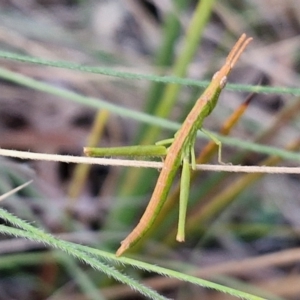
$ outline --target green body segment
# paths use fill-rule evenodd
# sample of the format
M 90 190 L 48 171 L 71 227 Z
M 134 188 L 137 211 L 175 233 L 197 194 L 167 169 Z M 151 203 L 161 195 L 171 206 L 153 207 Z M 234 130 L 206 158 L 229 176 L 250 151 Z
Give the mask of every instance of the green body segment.
M 166 200 L 174 179 L 185 155 L 189 155 L 190 160 L 190 154 L 193 149 L 198 129 L 202 126 L 203 121 L 212 111 L 216 104 L 221 91 L 221 86 L 213 86 L 209 85 L 204 93 L 210 95 L 210 101 L 204 101 L 200 98 L 197 102 L 202 107 L 200 112 L 194 107 L 185 120 L 182 126 L 176 134 L 175 136 L 176 142 L 172 143 L 168 150 L 164 165 L 161 171 L 151 198 L 149 203 L 142 217 L 137 225 L 121 244 L 121 245 L 116 254 L 118 256 L 124 253 L 127 249 L 132 247 L 147 233 L 157 217 L 157 216 Z
M 225 63 L 219 71 L 215 73 L 211 82 L 197 101 L 175 136 L 174 141 L 168 149 L 167 155 L 156 185 L 149 203 L 143 215 L 138 224 L 128 236 L 122 241 L 119 249 L 117 250 L 116 255 L 120 256 L 127 250 L 138 242 L 148 231 L 154 222 L 166 200 L 176 173 L 184 159 L 190 162 L 191 154 L 193 150 L 197 132 L 202 126 L 204 120 L 212 111 L 215 107 L 218 101 L 220 93 L 225 86 L 227 81 L 227 77 L 243 51 L 252 39 L 251 37 L 247 39 L 245 34 L 243 34 L 232 49 L 228 56 Z M 184 238 L 184 224 L 182 228 L 182 216 L 180 215 L 181 220 L 179 222 L 180 239 Z M 182 196 L 188 198 L 188 193 L 186 190 Z M 183 205 L 186 205 L 187 199 L 182 199 Z M 185 169 L 187 164 L 185 161 Z M 184 211 L 187 209 L 184 206 Z
M 182 242 L 185 240 L 185 226 L 187 207 L 188 198 L 189 194 L 190 182 L 190 163 L 188 157 L 185 157 L 183 161 L 182 168 L 182 172 L 180 186 L 180 195 L 179 200 L 180 198 L 179 207 L 179 217 L 177 234 L 176 239 L 177 241 Z
M 149 202 L 150 206 L 147 206 L 147 208 L 140 220 L 138 224 L 134 229 L 121 244 L 120 250 L 123 245 L 127 248 L 134 246 L 149 230 L 152 226 L 163 206 L 166 200 L 174 179 L 179 168 L 181 164 L 180 158 L 173 161 L 173 168 L 169 169 L 164 167 L 161 172 L 156 184 L 156 192 L 155 189 L 152 195 L 160 195 L 160 201 L 154 201 L 151 203 Z M 147 217 L 151 215 L 150 219 Z M 156 199 L 155 197 L 151 199 Z

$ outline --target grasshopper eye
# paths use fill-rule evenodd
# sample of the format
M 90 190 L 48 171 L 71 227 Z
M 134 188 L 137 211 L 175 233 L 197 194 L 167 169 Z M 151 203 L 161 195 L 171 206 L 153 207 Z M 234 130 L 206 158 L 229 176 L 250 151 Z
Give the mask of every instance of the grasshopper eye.
M 225 76 L 221 79 L 220 83 L 220 87 L 222 90 L 225 86 L 227 82 L 227 76 Z

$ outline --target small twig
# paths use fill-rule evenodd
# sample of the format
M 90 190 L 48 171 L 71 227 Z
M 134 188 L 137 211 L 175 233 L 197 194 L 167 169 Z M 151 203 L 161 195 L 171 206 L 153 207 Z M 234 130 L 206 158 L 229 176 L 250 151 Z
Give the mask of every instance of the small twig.
M 78 163 L 93 164 L 102 165 L 134 167 L 154 168 L 158 169 L 162 168 L 163 164 L 162 162 L 152 161 L 130 160 L 121 159 L 105 158 L 99 158 L 76 156 L 63 155 L 49 154 L 37 153 L 4 149 L 0 149 L 0 156 L 13 157 L 22 159 L 39 160 L 72 163 Z M 229 165 L 224 165 L 200 164 L 195 166 L 197 170 L 214 171 L 234 172 L 241 173 L 259 173 L 282 174 L 300 174 L 300 167 L 281 167 L 259 166 L 251 166 Z

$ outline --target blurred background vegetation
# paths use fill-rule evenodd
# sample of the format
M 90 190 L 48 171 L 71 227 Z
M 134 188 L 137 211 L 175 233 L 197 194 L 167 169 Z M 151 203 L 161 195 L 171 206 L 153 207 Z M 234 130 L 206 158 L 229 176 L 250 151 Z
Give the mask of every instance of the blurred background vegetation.
M 59 68 L 7 59 L 1 59 L 1 67 L 59 88 L 70 90 L 80 95 L 105 100 L 119 107 L 141 112 L 181 123 L 212 76 L 219 68 L 236 40 L 243 32 L 254 38 L 229 78 L 229 82 L 235 84 L 224 91 L 214 112 L 205 122 L 205 129 L 219 132 L 227 119 L 247 98 L 257 85 L 271 87 L 256 94 L 239 122 L 232 128 L 230 135 L 241 142 L 248 141 L 254 144 L 271 146 L 269 154 L 240 147 L 224 142 L 223 161 L 244 165 L 269 165 L 299 166 L 299 161 L 271 156 L 279 148 L 297 152 L 299 144 L 300 113 L 299 86 L 300 7 L 297 0 L 201 0 L 197 27 L 190 29 L 190 23 L 200 2 L 193 0 L 109 0 L 105 1 L 71 0 L 0 0 L 0 50 L 59 63 Z M 178 209 L 176 201 L 165 210 L 149 236 L 129 253 L 138 259 L 185 272 L 194 272 L 200 276 L 271 299 L 299 299 L 300 292 L 299 255 L 300 179 L 298 175 L 275 175 L 199 172 L 192 185 L 188 215 L 188 226 L 186 242 L 182 244 L 174 243 Z M 86 178 L 81 177 L 85 171 L 72 164 L 38 161 L 13 160 L 2 157 L 0 161 L 0 192 L 4 193 L 33 178 L 30 186 L 0 204 L 21 218 L 65 239 L 114 252 L 122 240 L 138 221 L 151 195 L 159 171 L 155 170 L 100 166 L 91 167 Z M 146 144 L 174 136 L 174 130 L 137 121 L 124 113 L 100 110 L 18 84 L 1 76 L 0 89 L 0 148 L 56 154 L 82 155 L 82 149 L 92 137 L 98 147 Z M 5 236 L 0 236 L 0 299 L 91 299 L 66 261 L 58 259 L 51 250 L 40 244 Z M 223 294 L 130 269 L 124 271 L 152 286 L 164 295 L 176 299 L 234 299 Z M 143 299 L 139 295 L 78 262 L 78 274 L 85 273 L 89 281 L 99 288 L 99 299 Z M 148 80 L 127 79 L 125 72 L 136 74 L 169 75 L 198 80 L 201 86 L 183 84 L 174 85 Z M 122 72 L 117 76 L 106 76 L 66 68 L 68 62 L 77 65 L 101 67 Z M 197 32 L 198 39 L 191 41 L 184 40 L 191 30 Z M 208 140 L 198 139 L 196 149 L 198 155 Z M 186 51 L 187 44 L 192 48 L 184 63 L 179 64 Z M 208 162 L 217 163 L 215 155 Z

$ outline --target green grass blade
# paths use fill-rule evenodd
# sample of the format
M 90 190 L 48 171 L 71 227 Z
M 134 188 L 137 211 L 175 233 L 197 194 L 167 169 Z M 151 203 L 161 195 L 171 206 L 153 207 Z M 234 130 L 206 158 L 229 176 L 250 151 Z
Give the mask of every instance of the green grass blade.
M 78 245 L 60 240 L 30 225 L 14 216 L 2 209 L 0 209 L 0 216 L 5 220 L 23 229 L 18 229 L 1 225 L 0 226 L 0 233 L 26 238 L 35 241 L 41 242 L 50 246 L 61 250 L 85 262 L 95 269 L 103 272 L 119 281 L 128 285 L 132 288 L 138 291 L 144 295 L 152 299 L 167 299 L 154 291 L 138 283 L 134 280 L 122 274 L 112 267 L 99 261 L 96 257 L 97 256 L 108 261 L 129 264 L 138 268 L 157 273 L 162 275 L 171 277 L 218 291 L 240 298 L 250 300 L 265 300 L 263 298 L 246 293 L 227 287 L 175 271 L 127 258 L 120 258 L 116 259 L 115 255 L 99 250 L 84 246 Z
M 123 274 L 118 271 L 113 267 L 101 262 L 97 259 L 78 249 L 76 245 L 62 241 L 45 232 L 34 227 L 16 217 L 4 210 L 0 208 L 0 217 L 12 224 L 23 229 L 17 229 L 10 227 L 0 225 L 0 233 L 26 238 L 34 241 L 41 242 L 50 246 L 61 250 L 86 263 L 95 269 L 100 271 L 113 278 L 127 285 L 136 290 L 142 294 L 152 299 L 159 299 L 163 300 L 167 299 L 151 289 L 146 287 L 135 280 Z

